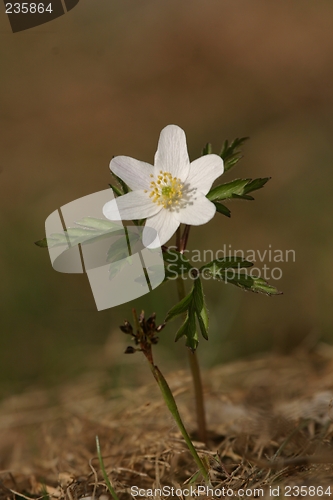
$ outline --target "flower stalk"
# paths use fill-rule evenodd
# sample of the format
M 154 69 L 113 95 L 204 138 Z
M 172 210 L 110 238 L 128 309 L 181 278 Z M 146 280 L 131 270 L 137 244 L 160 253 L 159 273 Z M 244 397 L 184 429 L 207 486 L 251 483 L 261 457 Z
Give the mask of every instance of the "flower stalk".
M 128 321 L 120 328 L 124 333 L 129 334 L 134 338 L 137 348 L 127 348 L 126 353 L 138 351 L 142 351 L 148 362 L 153 375 L 159 387 L 165 402 L 175 421 L 184 439 L 193 458 L 206 482 L 209 483 L 209 474 L 207 468 L 204 463 L 200 458 L 182 421 L 177 405 L 170 388 L 166 380 L 160 370 L 154 363 L 152 351 L 152 345 L 157 343 L 158 339 L 156 335 L 164 326 L 164 324 L 156 327 L 155 320 L 155 314 L 146 320 L 145 319 L 143 311 L 138 318 L 135 310 L 133 308 L 133 316 L 136 329 L 135 332 Z
M 178 408 L 169 386 L 166 381 L 159 369 L 156 365 L 150 364 L 151 369 L 155 379 L 157 382 L 167 406 L 171 413 L 188 447 L 190 452 L 196 463 L 206 482 L 209 482 L 209 475 L 207 470 L 203 462 L 200 458 L 186 430 L 179 413 Z
M 200 368 L 196 351 L 188 350 L 188 357 L 193 383 L 195 395 L 198 436 L 199 440 L 204 443 L 207 443 L 207 432 L 205 412 L 203 390 Z M 185 226 L 185 227 L 182 237 L 180 233 L 180 227 L 177 231 L 176 236 L 177 249 L 182 254 L 186 248 L 189 234 L 190 226 Z M 180 274 L 177 278 L 177 288 L 179 300 L 180 301 L 184 299 L 186 294 L 185 289 L 184 282 Z

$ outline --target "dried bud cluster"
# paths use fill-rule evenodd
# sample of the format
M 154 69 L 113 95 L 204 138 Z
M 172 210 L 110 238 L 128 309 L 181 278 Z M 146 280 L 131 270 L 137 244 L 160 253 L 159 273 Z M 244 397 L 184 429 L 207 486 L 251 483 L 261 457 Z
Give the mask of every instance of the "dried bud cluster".
M 133 329 L 132 325 L 126 320 L 122 326 L 120 326 L 121 331 L 126 334 L 130 334 L 135 342 L 136 345 L 141 346 L 136 349 L 130 346 L 126 349 L 125 353 L 133 353 L 139 350 L 145 350 L 149 346 L 153 344 L 157 344 L 159 339 L 156 333 L 160 332 L 164 327 L 165 323 L 157 326 L 155 321 L 156 315 L 154 312 L 146 321 L 144 314 L 144 311 L 142 311 L 137 322 L 137 328 L 136 333 Z

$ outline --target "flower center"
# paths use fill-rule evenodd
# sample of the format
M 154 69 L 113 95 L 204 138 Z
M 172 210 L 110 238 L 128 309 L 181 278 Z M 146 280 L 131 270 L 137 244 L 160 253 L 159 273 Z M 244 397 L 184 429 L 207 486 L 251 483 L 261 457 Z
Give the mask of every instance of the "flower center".
M 173 177 L 170 172 L 164 172 L 161 170 L 156 180 L 152 180 L 150 184 L 150 192 L 149 196 L 153 202 L 163 206 L 163 208 L 171 208 L 178 205 L 182 199 L 184 186 L 182 182 L 179 178 Z M 154 177 L 152 173 L 150 177 Z

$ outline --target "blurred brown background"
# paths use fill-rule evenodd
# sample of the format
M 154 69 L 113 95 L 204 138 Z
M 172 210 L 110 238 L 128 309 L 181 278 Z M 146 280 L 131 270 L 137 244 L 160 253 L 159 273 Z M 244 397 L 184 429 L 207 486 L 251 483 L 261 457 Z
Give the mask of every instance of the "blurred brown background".
M 206 366 L 265 350 L 291 352 L 303 343 L 333 340 L 332 324 L 333 170 L 333 6 L 331 1 L 201 0 L 82 0 L 74 10 L 50 23 L 13 35 L 3 9 L 0 16 L 1 114 L 0 200 L 1 208 L 1 324 L 0 357 L 1 392 L 35 382 L 54 383 L 101 365 L 110 367 L 111 379 L 116 383 L 133 362 L 138 365 L 133 373 L 146 369 L 143 361 L 121 355 L 127 340 L 116 327 L 129 316 L 132 303 L 97 313 L 86 276 L 57 274 L 51 267 L 47 251 L 32 244 L 44 236 L 44 219 L 58 207 L 75 199 L 106 188 L 111 179 L 108 167 L 111 156 L 121 154 L 152 162 L 161 128 L 172 122 L 185 128 L 191 159 L 197 158 L 206 142 L 212 142 L 217 153 L 224 139 L 250 135 L 242 162 L 223 178 L 273 176 L 267 186 L 255 194 L 256 202 L 231 202 L 232 219 L 219 215 L 206 226 L 192 230 L 190 248 L 219 250 L 224 243 L 236 249 L 295 249 L 297 262 L 281 263 L 283 278 L 275 284 L 285 295 L 271 298 L 243 292 L 229 285 L 207 282 L 206 290 L 211 319 L 211 339 L 200 343 L 199 354 Z M 175 324 L 164 330 L 156 355 L 161 366 L 175 369 L 184 363 L 185 349 L 181 340 L 176 346 L 173 342 Z M 176 300 L 174 283 L 170 283 L 135 302 L 135 307 L 157 312 L 160 321 Z

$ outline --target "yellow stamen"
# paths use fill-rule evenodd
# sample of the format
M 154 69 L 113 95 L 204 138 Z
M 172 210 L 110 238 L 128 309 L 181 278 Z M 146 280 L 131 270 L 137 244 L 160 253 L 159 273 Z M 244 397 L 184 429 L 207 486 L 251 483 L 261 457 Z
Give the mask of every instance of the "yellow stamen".
M 183 195 L 183 190 L 184 186 L 182 182 L 179 178 L 173 177 L 170 172 L 163 172 L 161 169 L 160 172 L 157 176 L 156 180 L 152 180 L 150 184 L 150 188 L 151 190 L 149 196 L 153 201 L 159 205 L 161 205 L 165 208 L 172 208 L 173 205 L 178 205 Z

